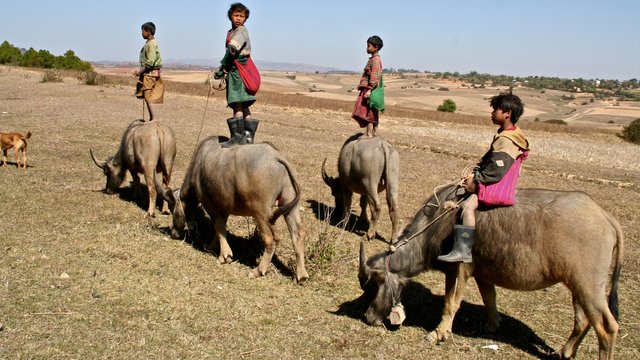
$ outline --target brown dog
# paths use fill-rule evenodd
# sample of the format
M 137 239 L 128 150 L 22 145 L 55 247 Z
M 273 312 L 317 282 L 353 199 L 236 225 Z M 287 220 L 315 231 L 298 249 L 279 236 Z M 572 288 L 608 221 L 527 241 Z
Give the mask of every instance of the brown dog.
M 8 133 L 0 132 L 0 143 L 2 148 L 3 154 L 3 162 L 2 166 L 6 166 L 7 155 L 7 151 L 13 147 L 17 167 L 20 168 L 19 151 L 22 151 L 23 159 L 23 168 L 27 168 L 27 144 L 26 139 L 29 139 L 31 136 L 31 132 L 28 132 L 26 136 L 16 132 Z

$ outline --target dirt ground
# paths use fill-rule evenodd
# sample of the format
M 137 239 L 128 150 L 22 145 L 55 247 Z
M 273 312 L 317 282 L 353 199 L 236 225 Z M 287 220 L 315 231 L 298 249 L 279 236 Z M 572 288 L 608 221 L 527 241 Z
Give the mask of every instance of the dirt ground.
M 169 236 L 171 216 L 144 219 L 145 205 L 132 200 L 127 180 L 118 196 L 104 194 L 105 177 L 88 156 L 90 147 L 100 159 L 114 154 L 126 125 L 142 116 L 142 105 L 129 86 L 88 86 L 71 77 L 60 83 L 41 83 L 42 72 L 0 66 L 0 131 L 32 132 L 26 171 L 16 169 L 11 151 L 8 166 L 0 169 L 0 217 L 2 221 L 0 248 L 0 358 L 285 358 L 343 358 L 410 359 L 420 357 L 450 359 L 547 358 L 549 350 L 561 348 L 574 326 L 570 292 L 560 284 L 534 293 L 498 289 L 498 306 L 504 321 L 496 334 L 483 334 L 484 307 L 475 284 L 470 285 L 454 325 L 454 337 L 440 346 L 429 342 L 425 336 L 437 325 L 443 304 L 444 276 L 438 272 L 427 272 L 411 280 L 403 299 L 408 319 L 399 329 L 367 326 L 362 320 L 361 290 L 357 280 L 357 254 L 362 228 L 343 230 L 329 223 L 322 215 L 333 208 L 331 193 L 321 178 L 321 163 L 326 156 L 330 174 L 336 175 L 336 158 L 343 141 L 360 130 L 347 111 L 330 111 L 270 105 L 258 102 L 252 107 L 255 117 L 261 120 L 255 140 L 272 142 L 296 168 L 303 193 L 300 207 L 305 228 L 309 281 L 301 287 L 292 283 L 293 251 L 284 223 L 278 223 L 284 236 L 268 275 L 254 280 L 247 276 L 260 251 L 252 220 L 233 216 L 227 227 L 236 262 L 220 265 L 201 245 L 208 239 L 172 240 Z M 528 131 L 532 149 L 519 186 L 584 191 L 619 220 L 625 233 L 625 259 L 619 286 L 621 317 L 615 356 L 621 359 L 640 358 L 640 302 L 636 296 L 640 287 L 640 146 L 626 143 L 610 132 L 578 134 Z M 486 126 L 452 124 L 423 119 L 382 117 L 379 133 L 401 153 L 400 214 L 405 225 L 435 187 L 457 178 L 465 166 L 476 162 L 488 145 L 495 130 L 488 119 Z M 225 120 L 231 113 L 219 92 L 207 104 L 205 96 L 189 96 L 168 92 L 159 119 L 173 128 L 179 145 L 171 185 L 179 187 L 196 144 L 208 135 L 228 135 Z M 386 249 L 390 226 L 385 203 L 379 227 L 380 238 L 366 244 L 369 255 Z M 598 341 L 591 330 L 578 350 L 580 358 L 597 358 Z M 322 82 L 313 75 L 307 75 L 317 87 L 332 90 L 340 82 L 346 95 L 352 79 Z M 265 87 L 294 87 L 283 73 L 281 83 L 265 79 Z M 541 101 L 533 109 L 553 108 Z M 483 89 L 489 97 L 493 89 Z
M 612 99 L 597 100 L 589 93 L 573 93 L 551 90 L 537 90 L 524 87 L 516 87 L 515 91 L 527 105 L 522 119 L 536 120 L 564 120 L 570 125 L 597 127 L 610 130 L 619 130 L 640 116 L 640 102 L 634 101 L 619 102 Z M 497 87 L 476 88 L 458 81 L 428 78 L 426 74 L 416 73 L 402 75 L 386 75 L 385 80 L 385 92 L 387 105 L 421 109 L 435 110 L 446 99 L 452 99 L 457 104 L 457 113 L 484 116 L 490 111 L 486 99 L 505 89 Z M 354 89 L 359 80 L 359 74 L 311 74 L 275 71 L 261 71 L 264 90 L 328 99 L 352 101 L 357 95 Z M 210 72 L 189 70 L 165 70 L 165 79 L 182 82 L 203 83 Z M 115 74 L 130 73 L 131 69 L 111 68 L 96 68 L 102 74 Z M 572 95 L 575 99 L 569 100 Z

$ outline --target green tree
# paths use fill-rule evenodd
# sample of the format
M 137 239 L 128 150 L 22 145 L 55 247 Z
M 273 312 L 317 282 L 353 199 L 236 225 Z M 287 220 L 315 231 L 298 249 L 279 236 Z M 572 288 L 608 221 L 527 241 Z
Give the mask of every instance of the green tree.
M 63 69 L 72 69 L 76 70 L 87 71 L 92 70 L 92 67 L 90 63 L 82 60 L 77 56 L 75 54 L 73 50 L 68 50 L 64 55 L 56 58 L 56 68 Z
M 22 56 L 21 50 L 9 43 L 10 42 L 5 41 L 0 45 L 0 64 L 10 64 L 17 65 L 19 62 Z
M 48 69 L 54 68 L 56 57 L 46 50 L 39 50 L 37 54 L 37 56 L 41 65 L 39 67 L 45 68 Z
M 447 100 L 444 100 L 442 105 L 438 106 L 437 111 L 446 112 L 452 112 L 452 113 L 456 111 L 456 105 L 454 101 L 450 99 L 445 99 Z
M 19 65 L 23 67 L 42 67 L 42 63 L 37 51 L 32 48 L 29 48 L 22 56 L 19 62 Z

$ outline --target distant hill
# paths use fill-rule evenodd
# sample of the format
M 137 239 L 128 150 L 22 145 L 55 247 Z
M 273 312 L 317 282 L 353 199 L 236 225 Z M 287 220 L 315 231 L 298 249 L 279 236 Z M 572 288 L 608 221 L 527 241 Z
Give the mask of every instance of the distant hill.
M 256 66 L 261 70 L 290 71 L 310 73 L 319 72 L 319 73 L 338 72 L 352 72 L 347 70 L 331 67 L 327 67 L 315 65 L 295 63 L 287 63 L 255 60 Z M 218 66 L 220 60 L 204 59 L 168 59 L 163 62 L 165 67 L 177 69 L 212 69 Z M 93 63 L 100 65 L 110 67 L 136 67 L 138 64 L 134 62 L 116 61 L 96 61 Z

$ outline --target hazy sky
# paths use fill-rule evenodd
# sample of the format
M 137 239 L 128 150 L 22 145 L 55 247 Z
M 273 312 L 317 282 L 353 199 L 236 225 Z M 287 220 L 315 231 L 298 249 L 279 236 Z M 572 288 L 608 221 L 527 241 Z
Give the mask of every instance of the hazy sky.
M 384 68 L 411 68 L 419 70 L 486 73 L 524 76 L 533 75 L 627 80 L 640 77 L 640 32 L 638 26 L 640 0 L 453 0 L 447 1 L 319 0 L 251 0 L 243 2 L 252 11 L 246 25 L 250 32 L 254 60 L 311 64 L 360 71 L 366 62 L 366 39 L 376 33 L 385 43 L 381 53 Z M 223 51 L 225 34 L 230 26 L 226 13 L 231 0 L 148 1 L 153 5 L 145 9 L 143 1 L 108 0 L 104 1 L 82 0 L 2 0 L 0 4 L 0 42 L 6 40 L 18 47 L 50 50 L 56 56 L 71 48 L 83 59 L 93 61 L 105 60 L 136 61 L 144 41 L 140 35 L 140 24 L 153 21 L 157 27 L 156 36 L 164 59 L 212 59 L 212 67 L 218 63 Z

